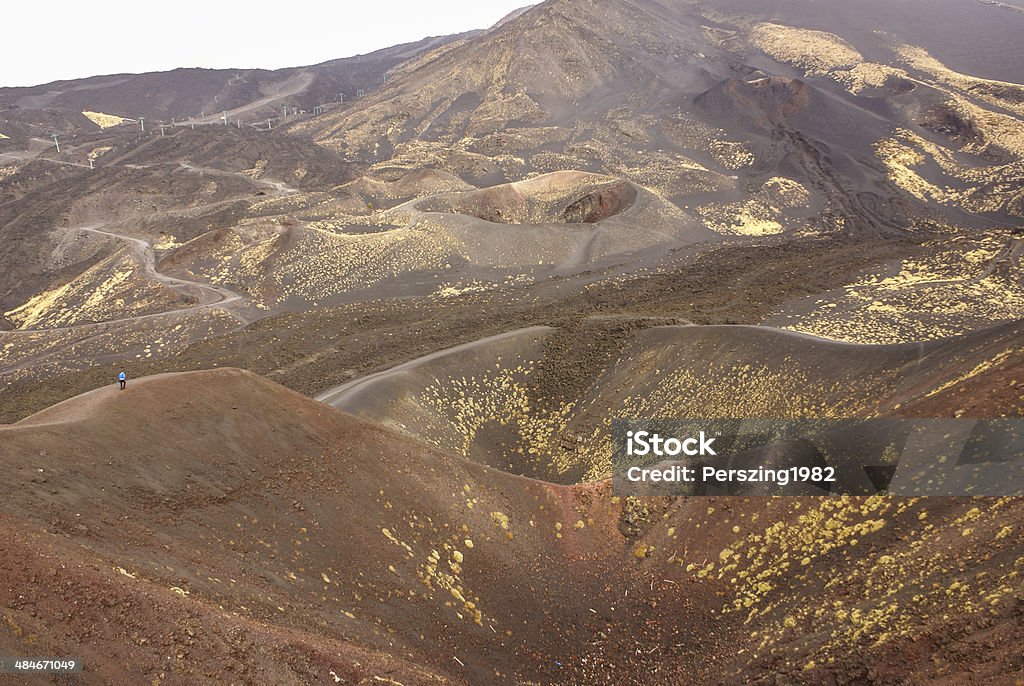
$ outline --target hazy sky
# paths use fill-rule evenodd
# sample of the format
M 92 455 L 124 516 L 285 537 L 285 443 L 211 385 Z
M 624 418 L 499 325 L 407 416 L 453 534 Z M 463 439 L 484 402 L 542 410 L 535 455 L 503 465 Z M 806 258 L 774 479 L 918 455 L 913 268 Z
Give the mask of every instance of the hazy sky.
M 223 0 L 158 2 L 151 0 L 60 0 L 56 2 L 10 2 L 0 10 L 0 86 L 36 85 L 56 80 L 115 73 L 167 70 L 179 67 L 244 68 L 275 68 L 304 65 L 367 52 L 400 43 L 490 26 L 512 10 L 540 0 L 337 0 L 333 2 L 310 0 Z

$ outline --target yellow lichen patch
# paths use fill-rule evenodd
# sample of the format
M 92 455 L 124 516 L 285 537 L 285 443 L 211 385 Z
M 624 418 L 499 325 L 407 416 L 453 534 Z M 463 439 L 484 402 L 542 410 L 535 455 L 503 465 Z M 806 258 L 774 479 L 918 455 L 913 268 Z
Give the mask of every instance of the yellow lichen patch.
M 783 578 L 792 572 L 793 561 L 800 561 L 800 566 L 808 566 L 814 559 L 835 549 L 851 545 L 856 541 L 885 527 L 884 515 L 891 507 L 891 501 L 880 497 L 859 500 L 844 496 L 839 498 L 822 501 L 820 505 L 800 515 L 795 523 L 778 522 L 761 531 L 753 532 L 719 552 L 717 578 L 729 581 L 733 586 L 735 597 L 731 604 L 723 608 L 723 612 L 746 611 L 748 622 L 772 607 L 773 603 L 767 602 Z M 736 574 L 741 569 L 745 574 Z
M 180 247 L 183 243 L 178 242 L 175 236 L 171 234 L 161 234 L 153 246 L 155 250 L 171 250 Z
M 888 266 L 863 275 L 839 291 L 792 305 L 775 319 L 787 328 L 835 340 L 871 344 L 884 344 L 936 339 L 958 335 L 1024 317 L 1024 288 L 1019 267 L 1012 257 L 1020 242 L 1000 232 L 969 232 L 927 242 L 926 254 L 904 259 L 895 267 Z M 972 377 L 993 365 L 986 363 L 967 374 Z
M 880 158 L 887 168 L 889 178 L 899 187 L 921 200 L 927 200 L 946 201 L 945 191 L 934 184 L 924 179 L 915 169 L 923 165 L 926 161 L 926 157 L 919 151 L 897 139 L 888 139 L 879 142 L 876 146 L 876 155 Z
M 23 329 L 69 326 L 85 322 L 95 322 L 145 314 L 173 308 L 179 300 L 175 294 L 161 284 L 146 278 L 138 264 L 121 253 L 117 253 L 97 263 L 75 278 L 55 288 L 37 294 L 20 306 L 3 315 Z
M 241 174 L 255 180 L 257 180 L 262 177 L 268 165 L 268 160 L 264 159 L 258 159 L 252 168 L 242 171 Z
M 756 46 L 775 59 L 802 69 L 809 76 L 828 77 L 844 85 L 855 94 L 866 88 L 882 88 L 891 77 L 907 78 L 906 71 L 891 66 L 864 61 L 862 55 L 851 45 L 835 34 L 769 23 L 763 23 L 756 26 L 751 33 L 751 40 Z
M 509 530 L 509 519 L 507 515 L 500 511 L 490 512 L 490 516 L 497 526 L 504 530 Z
M 755 157 L 748 144 L 744 142 L 737 142 L 722 140 L 713 140 L 709 145 L 709 151 L 722 166 L 734 170 L 749 166 L 754 163 Z
M 1012 111 L 1019 115 L 1024 115 L 1024 85 L 1020 84 L 976 77 L 951 70 L 920 46 L 904 45 L 897 48 L 897 53 L 908 65 L 937 79 L 941 82 L 980 99 L 989 104 Z
M 1024 209 L 1024 129 L 1019 118 L 986 109 L 960 95 L 950 94 L 945 104 L 947 111 L 970 125 L 971 135 L 962 141 L 962 152 L 971 153 L 980 157 L 967 157 L 907 129 L 897 129 L 892 137 L 876 143 L 876 155 L 887 168 L 889 178 L 899 187 L 921 200 L 962 208 L 970 212 L 1004 212 L 1020 216 Z M 988 159 L 998 159 L 1000 163 L 978 163 Z
M 387 528 L 383 528 L 382 533 L 388 540 L 404 549 L 409 557 L 413 557 L 414 555 L 411 547 L 399 539 Z
M 981 138 L 978 142 L 969 143 L 964 149 L 969 152 L 983 154 L 993 147 L 998 148 L 1020 161 L 1024 156 L 1024 126 L 1020 117 L 1013 116 L 981 107 L 967 98 L 959 95 L 953 95 L 948 105 L 964 119 L 972 123 Z
M 924 397 L 931 397 L 957 386 L 970 379 L 996 368 L 1000 366 L 1014 355 L 1024 352 L 1024 348 L 1002 350 L 990 359 L 980 362 L 968 371 L 935 387 Z
M 444 298 L 453 298 L 468 294 L 483 293 L 497 288 L 498 284 L 480 282 L 479 280 L 468 284 L 442 284 L 432 295 L 433 297 Z
M 700 372 L 658 352 L 651 351 L 633 358 L 626 358 L 620 363 L 624 369 L 660 370 L 649 385 L 623 399 L 617 411 L 624 416 L 662 416 L 669 410 L 679 417 L 724 417 L 735 413 L 743 416 L 812 417 L 838 417 L 861 416 L 870 410 L 872 396 L 882 397 L 893 384 L 892 376 L 886 372 L 873 377 L 859 373 L 855 378 L 819 380 L 814 369 L 791 356 L 770 365 L 757 363 L 743 364 L 726 361 Z M 611 420 L 605 418 L 590 431 L 578 435 L 577 449 L 572 455 L 586 458 L 586 480 L 599 480 L 611 473 Z M 849 384 L 855 381 L 865 394 L 854 397 L 848 393 Z M 566 460 L 565 456 L 557 455 L 552 460 L 558 464 Z M 700 405 L 694 405 L 693 398 L 700 398 Z M 745 389 L 742 394 L 735 393 L 737 388 Z M 708 507 L 708 516 L 716 510 Z
M 853 67 L 863 61 L 861 54 L 851 45 L 838 36 L 827 32 L 798 28 L 772 23 L 762 23 L 757 25 L 751 33 L 751 39 L 758 47 L 775 59 L 800 67 L 810 74 L 823 75 L 834 69 Z
M 114 115 L 91 111 L 83 111 L 82 115 L 89 119 L 101 128 L 108 128 L 122 124 L 125 120 L 125 118 Z
M 886 65 L 870 62 L 863 62 L 851 68 L 834 70 L 829 73 L 830 77 L 846 86 L 851 92 L 856 94 L 867 88 L 883 88 L 889 80 L 895 78 L 905 79 L 909 76 L 904 70 Z
M 219 265 L 205 275 L 215 283 L 230 286 L 236 284 L 262 284 L 261 288 L 252 290 L 259 294 L 259 302 L 268 307 L 290 300 L 299 299 L 314 303 L 341 293 L 367 288 L 375 284 L 410 273 L 443 271 L 455 258 L 459 243 L 442 231 L 431 230 L 425 224 L 419 228 L 401 228 L 373 233 L 349 234 L 327 228 L 327 223 L 313 223 L 313 228 L 297 230 L 286 248 L 282 248 L 278 234 L 259 233 L 256 242 L 249 242 L 240 227 L 236 227 L 236 234 L 217 256 Z
M 858 646 L 877 645 L 918 634 L 928 617 L 990 616 L 1004 612 L 1022 587 L 1018 567 L 1022 560 L 1012 554 L 1019 542 L 1008 540 L 1015 535 L 1012 527 L 1001 539 L 999 535 L 1008 528 L 1000 520 L 1009 499 L 985 500 L 981 508 L 973 508 L 947 522 L 948 526 L 934 526 L 919 516 L 898 517 L 916 503 L 918 499 L 891 499 L 877 497 L 865 500 L 849 498 L 830 510 L 826 519 L 801 520 L 801 525 L 812 524 L 824 534 L 818 536 L 825 545 L 817 556 L 812 549 L 804 559 L 818 560 L 823 555 L 844 558 L 841 567 L 824 560 L 820 568 L 785 568 L 786 556 L 779 553 L 805 548 L 798 542 L 808 532 L 807 543 L 814 544 L 814 532 L 801 531 L 785 551 L 776 548 L 775 563 L 786 569 L 789 583 L 824 583 L 824 593 L 840 592 L 841 599 L 809 606 L 768 589 L 765 595 L 748 605 L 749 597 L 738 597 L 724 611 L 746 611 L 748 622 L 757 622 L 755 655 L 777 654 L 780 644 L 795 635 L 817 634 L 825 638 L 820 647 L 803 658 L 821 663 Z M 862 525 L 881 520 L 902 528 L 901 544 L 873 539 L 872 525 L 865 534 Z M 847 546 L 857 537 L 871 550 L 848 554 L 842 545 L 828 549 L 836 542 L 835 535 L 847 531 Z M 751 540 L 751 561 L 763 552 L 763 540 Z M 966 537 L 959 527 L 964 521 L 973 523 Z M 748 578 L 764 575 L 764 567 L 751 570 Z M 984 571 L 970 573 L 978 564 L 984 560 Z M 950 546 L 949 535 L 957 536 L 957 542 Z
M 448 572 L 440 566 L 441 556 L 439 550 L 431 550 L 425 563 L 418 568 L 417 574 L 421 582 L 426 588 L 429 595 L 433 596 L 433 590 L 438 589 L 445 591 L 458 603 L 455 613 L 460 619 L 464 618 L 463 611 L 467 614 L 476 625 L 483 626 L 483 613 L 478 607 L 481 598 L 471 599 L 467 597 L 468 593 L 461 578 L 462 569 L 461 564 L 461 553 L 458 559 L 453 555 L 448 565 Z M 452 607 L 451 601 L 446 601 L 444 605 Z
M 111 146 L 101 146 L 91 150 L 86 157 L 91 160 L 95 160 L 112 150 L 114 148 Z
M 553 442 L 566 425 L 572 410 L 572 404 L 561 405 L 554 409 L 535 407 L 527 383 L 532 370 L 533 362 L 511 368 L 500 367 L 468 377 L 437 379 L 418 396 L 418 403 L 431 410 L 423 434 L 428 442 L 438 448 L 455 450 L 465 457 L 470 455 L 479 432 L 486 426 L 496 421 L 516 436 L 514 443 L 508 449 L 533 461 L 550 456 Z M 557 462 L 551 465 L 561 472 L 571 468 L 573 464 Z
M 699 209 L 702 218 L 707 225 L 718 233 L 736 235 L 759 236 L 781 233 L 784 229 L 783 223 L 785 210 L 807 206 L 810 196 L 805 187 L 798 182 L 784 177 L 774 177 L 768 180 L 745 200 L 725 205 L 707 205 Z

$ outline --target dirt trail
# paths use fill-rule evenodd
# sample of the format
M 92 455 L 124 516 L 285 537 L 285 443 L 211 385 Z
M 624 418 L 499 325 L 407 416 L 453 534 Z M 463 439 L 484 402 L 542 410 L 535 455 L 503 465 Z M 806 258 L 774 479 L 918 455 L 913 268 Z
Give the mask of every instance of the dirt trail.
M 300 193 L 299 189 L 289 186 L 284 181 L 274 181 L 267 179 L 250 179 L 259 184 L 263 185 L 272 189 L 283 195 L 290 195 Z M 183 168 L 201 174 L 207 173 L 216 175 L 239 176 L 239 172 L 234 172 L 208 167 L 199 166 L 188 162 L 183 161 L 178 164 Z
M 0 154 L 0 162 L 8 161 L 17 162 L 39 160 L 67 166 L 72 166 L 86 168 L 91 168 L 87 164 L 43 157 L 44 153 L 54 148 L 52 141 L 48 141 L 43 139 L 32 137 L 29 146 L 26 150 L 12 151 L 7 151 Z
M 305 91 L 312 83 L 315 77 L 311 72 L 301 72 L 280 82 L 273 84 L 271 92 L 263 97 L 252 102 L 220 113 L 199 117 L 195 117 L 186 121 L 176 122 L 176 126 L 189 126 L 193 122 L 197 124 L 215 124 L 223 121 L 225 113 L 229 121 L 242 115 L 269 105 L 279 100 Z
M 10 630 L 0 648 L 9 654 L 58 654 L 62 646 L 77 645 L 88 667 L 80 683 L 150 683 L 173 666 L 176 683 L 543 684 L 678 686 L 683 664 L 686 683 L 819 683 L 1010 683 L 1021 675 L 1012 658 L 1022 639 L 1018 562 L 1024 514 L 1020 499 L 764 498 L 759 497 L 648 499 L 641 504 L 614 497 L 609 483 L 562 486 L 510 474 L 428 447 L 414 438 L 326 407 L 247 372 L 221 370 L 138 378 L 122 393 L 112 383 L 0 430 L 0 532 L 10 544 L 0 547 L 0 598 Z M 892 616 L 892 624 L 853 623 L 854 617 Z M 734 610 L 735 598 L 757 604 L 757 614 Z M 818 532 L 834 531 L 834 546 L 820 545 Z M 765 583 L 754 596 L 746 579 L 761 577 Z M 906 556 L 906 541 L 917 541 L 916 556 Z M 808 597 L 831 611 L 816 615 Z
M 132 256 L 138 261 L 148 276 L 175 289 L 181 289 L 187 292 L 196 289 L 205 294 L 211 295 L 215 298 L 206 302 L 200 302 L 200 306 L 216 305 L 225 306 L 243 299 L 241 295 L 224 288 L 200 282 L 168 276 L 156 270 L 156 264 L 155 251 L 150 243 L 142 239 L 101 229 L 93 226 L 69 228 L 68 231 L 81 231 L 115 238 L 126 241 L 131 245 Z
M 1019 264 L 1024 247 L 1024 241 L 1014 238 L 1010 238 L 1002 249 L 988 261 L 985 268 L 978 274 L 972 277 L 962 278 L 935 279 L 916 281 L 910 285 L 910 290 L 921 290 L 930 286 L 952 285 L 956 284 L 965 286 L 979 283 L 994 275 L 999 267 L 1003 265 L 1013 266 Z
M 42 426 L 72 423 L 86 419 L 116 398 L 117 394 L 121 393 L 116 384 L 112 384 L 100 387 L 59 403 L 14 424 L 0 426 L 0 435 L 14 428 L 23 428 L 27 426 Z M 160 384 L 185 375 L 189 372 L 172 372 L 129 380 L 133 389 L 155 383 Z
M 98 336 L 107 333 L 109 326 L 129 322 L 137 322 L 175 314 L 213 308 L 222 309 L 244 325 L 251 321 L 230 305 L 241 304 L 248 305 L 248 300 L 240 294 L 225 288 L 202 282 L 168 276 L 156 270 L 155 252 L 151 244 L 142 239 L 102 229 L 101 225 L 61 228 L 57 230 L 86 232 L 129 242 L 131 255 L 143 268 L 148 277 L 191 296 L 198 292 L 207 296 L 206 301 L 201 301 L 196 305 L 143 315 L 58 327 L 0 331 L 0 339 L 11 335 L 34 333 L 47 333 L 80 329 L 84 327 L 100 326 L 100 330 L 93 336 Z M 58 350 L 48 352 L 39 358 L 28 360 L 19 367 L 57 353 Z M 73 342 L 79 344 L 89 338 L 79 339 Z
M 154 249 L 151 244 L 142 239 L 101 229 L 100 225 L 59 229 L 65 231 L 82 231 L 129 242 L 131 255 L 143 268 L 148 277 L 191 296 L 198 292 L 208 297 L 205 302 L 201 300 L 197 305 L 160 312 L 99 322 L 41 329 L 20 329 L 0 332 L 0 340 L 17 334 L 48 333 L 58 331 L 75 330 L 91 326 L 98 327 L 95 333 L 70 341 L 68 345 L 80 345 L 91 340 L 108 334 L 112 326 L 169 316 L 180 313 L 216 308 L 222 310 L 238 320 L 240 326 L 246 325 L 252 321 L 230 305 L 239 304 L 248 305 L 248 300 L 241 295 L 225 288 L 201 282 L 168 276 L 156 270 Z M 63 353 L 67 346 L 62 346 L 27 358 L 2 370 L 0 377 L 11 374 Z
M 248 304 L 248 300 L 240 294 L 225 288 L 202 282 L 170 276 L 157 271 L 155 251 L 152 244 L 140 238 L 106 230 L 107 223 L 95 223 L 77 227 L 59 227 L 55 230 L 68 232 L 79 231 L 119 239 L 129 243 L 131 256 L 139 263 L 150 278 L 189 295 L 199 295 L 198 305 L 144 315 L 134 316 L 84 324 L 56 327 L 0 331 L 0 338 L 17 333 L 37 333 L 78 329 L 84 326 L 106 325 L 146 320 L 176 313 L 216 307 L 222 309 L 238 320 L 243 326 L 252 320 L 243 316 L 234 308 L 227 307 L 237 303 Z M 279 195 L 290 195 L 300 193 L 299 189 L 289 186 L 285 182 L 266 179 L 250 179 Z M 212 174 L 224 176 L 242 176 L 237 172 L 196 165 L 182 160 L 179 164 L 181 168 L 201 174 Z M 0 154 L 22 159 L 38 158 L 39 154 L 48 148 L 41 139 L 33 139 L 40 144 L 37 151 L 28 150 L 23 153 L 4 153 Z M 206 206 L 234 203 L 238 200 L 233 198 Z M 150 165 L 124 165 L 128 167 L 142 168 Z M 63 164 L 82 165 L 46 159 Z
M 394 367 L 358 378 L 328 389 L 316 395 L 315 399 L 335 407 L 339 407 L 364 385 L 379 381 L 400 373 L 412 370 L 424 364 L 449 355 L 465 352 L 496 342 L 517 336 L 556 331 L 548 326 L 533 326 L 512 330 L 442 350 L 405 362 Z M 885 348 L 915 346 L 922 350 L 924 346 L 916 343 L 881 346 L 876 346 L 825 338 L 802 332 L 777 327 L 754 325 L 698 325 L 689 323 L 665 324 L 664 318 L 654 317 L 640 317 L 661 323 L 661 328 L 692 328 L 696 327 L 710 330 L 727 329 L 732 331 L 769 330 L 782 336 L 804 340 L 819 344 L 844 348 Z M 600 315 L 590 318 L 595 321 L 615 321 L 624 317 L 611 315 Z M 625 317 L 631 321 L 636 321 L 637 317 Z
M 551 327 L 541 326 L 534 326 L 514 330 L 438 351 L 430 354 L 407 362 L 386 370 L 355 379 L 325 391 L 314 397 L 318 400 L 334 407 L 340 407 L 350 395 L 355 392 L 362 386 L 417 367 L 436 359 L 449 355 L 467 351 L 471 349 L 509 338 L 534 333 L 542 333 L 551 331 Z

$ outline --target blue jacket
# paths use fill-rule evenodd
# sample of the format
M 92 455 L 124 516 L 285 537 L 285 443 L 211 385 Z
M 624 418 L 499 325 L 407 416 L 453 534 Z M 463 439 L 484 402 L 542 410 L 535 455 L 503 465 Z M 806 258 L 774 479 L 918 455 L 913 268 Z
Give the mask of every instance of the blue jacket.
M 126 376 L 125 372 L 120 372 L 118 375 L 118 381 L 122 381 L 126 380 Z

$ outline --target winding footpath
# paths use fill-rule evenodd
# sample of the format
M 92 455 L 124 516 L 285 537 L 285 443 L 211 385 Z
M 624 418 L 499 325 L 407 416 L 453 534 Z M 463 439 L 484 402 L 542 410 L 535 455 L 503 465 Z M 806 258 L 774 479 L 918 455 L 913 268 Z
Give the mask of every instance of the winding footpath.
M 68 231 L 81 231 L 119 239 L 129 243 L 132 255 L 141 266 L 149 277 L 172 288 L 186 291 L 193 289 L 212 295 L 215 299 L 200 303 L 201 308 L 215 305 L 222 307 L 244 299 L 241 295 L 225 288 L 202 282 L 172 277 L 157 271 L 155 251 L 151 243 L 139 238 L 104 230 L 98 226 L 86 226 L 66 229 Z
M 220 309 L 232 317 L 243 327 L 252 321 L 230 306 L 236 304 L 248 305 L 248 300 L 241 295 L 225 288 L 197 281 L 168 276 L 157 270 L 155 251 L 151 243 L 139 238 L 104 230 L 101 225 L 79 227 L 59 228 L 60 231 L 90 233 L 127 242 L 131 255 L 142 267 L 147 276 L 176 290 L 192 295 L 198 292 L 205 295 L 197 305 L 143 315 L 57 327 L 0 331 L 0 341 L 12 335 L 84 330 L 88 327 L 95 327 L 95 331 L 61 346 L 32 355 L 2 369 L 0 376 L 6 376 L 46 360 L 64 351 L 68 346 L 79 345 L 109 334 L 116 326 L 183 314 L 189 314 L 209 309 Z
M 107 224 L 100 223 L 76 227 L 56 227 L 56 231 L 89 233 L 128 242 L 131 256 L 142 266 L 147 276 L 158 282 L 189 295 L 201 294 L 197 305 L 154 313 L 66 326 L 0 331 L 0 339 L 8 335 L 19 333 L 39 333 L 71 330 L 92 326 L 136 322 L 164 316 L 215 308 L 222 309 L 237 320 L 243 326 L 252 321 L 243 316 L 232 305 L 248 306 L 249 302 L 244 296 L 226 288 L 203 282 L 169 276 L 156 270 L 156 257 L 153 245 L 144 239 L 107 230 Z M 276 194 L 284 196 L 296 194 L 302 191 L 287 185 L 285 182 L 266 179 L 249 179 L 270 189 Z M 181 168 L 203 175 L 207 174 L 230 176 L 237 176 L 239 173 L 195 165 L 184 160 L 178 163 Z M 232 198 L 215 204 L 238 202 Z
M 67 232 L 82 232 L 95 234 L 124 241 L 130 244 L 130 254 L 142 267 L 147 276 L 170 287 L 190 295 L 200 292 L 211 296 L 196 305 L 147 314 L 65 326 L 28 329 L 17 329 L 0 332 L 0 336 L 24 333 L 42 333 L 73 330 L 92 326 L 136 322 L 186 312 L 193 312 L 205 309 L 216 308 L 224 310 L 244 324 L 250 323 L 236 311 L 227 306 L 237 303 L 248 303 L 247 299 L 240 294 L 225 288 L 202 282 L 169 276 L 156 270 L 156 258 L 153 246 L 145 240 L 135 237 L 104 230 L 102 224 L 78 227 L 60 227 L 56 230 Z

